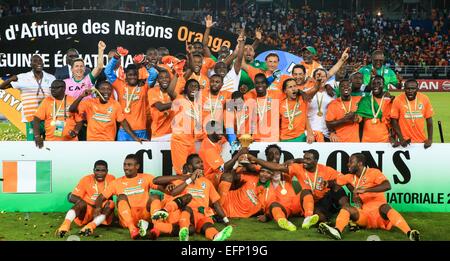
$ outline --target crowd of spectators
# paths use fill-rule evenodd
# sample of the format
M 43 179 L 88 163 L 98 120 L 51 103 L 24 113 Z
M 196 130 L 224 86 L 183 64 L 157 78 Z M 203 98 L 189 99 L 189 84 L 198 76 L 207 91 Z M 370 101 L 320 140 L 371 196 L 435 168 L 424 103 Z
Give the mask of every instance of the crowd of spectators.
M 407 65 L 424 66 L 448 66 L 450 61 L 449 32 L 450 13 L 446 10 L 431 10 L 429 18 L 421 20 L 413 20 L 407 11 L 401 20 L 394 20 L 384 17 L 382 13 L 377 14 L 366 11 L 339 15 L 335 12 L 313 10 L 308 6 L 304 6 L 298 9 L 289 9 L 279 6 L 261 7 L 254 4 L 243 4 L 238 1 L 233 1 L 231 7 L 227 10 L 215 10 L 211 4 L 207 4 L 200 9 L 182 13 L 179 8 L 166 9 L 158 6 L 156 2 L 150 5 L 142 5 L 133 10 L 124 7 L 125 10 L 169 16 L 204 23 L 204 17 L 208 14 L 212 14 L 217 23 L 217 27 L 235 33 L 245 23 L 248 37 L 253 37 L 256 28 L 260 27 L 264 33 L 264 43 L 298 55 L 303 46 L 314 46 L 318 52 L 318 58 L 325 67 L 335 64 L 343 50 L 347 47 L 351 47 L 350 64 L 369 59 L 371 50 L 380 49 L 384 50 L 387 63 L 392 66 L 399 67 Z M 7 15 L 18 15 L 41 11 L 43 7 L 25 6 L 8 6 L 0 3 L 0 17 Z M 98 9 L 98 6 L 89 6 L 84 9 Z
M 394 20 L 386 19 L 382 14 L 373 14 L 367 11 L 354 14 L 345 14 L 339 17 L 336 13 L 314 10 L 305 5 L 300 9 L 288 9 L 280 7 L 272 8 L 258 8 L 254 5 L 250 5 L 243 8 L 234 2 L 231 9 L 227 12 L 219 12 L 215 17 L 219 28 L 224 28 L 234 33 L 244 23 L 246 24 L 248 36 L 252 37 L 256 27 L 261 27 L 265 35 L 264 43 L 289 52 L 298 54 L 303 46 L 314 46 L 318 51 L 319 60 L 326 66 L 334 64 L 339 58 L 343 50 L 347 47 L 351 47 L 350 64 L 362 60 L 369 59 L 370 50 L 383 49 L 387 60 L 390 65 L 400 66 L 409 65 L 426 66 L 424 65 L 448 66 L 450 60 L 449 35 L 449 14 L 444 10 L 441 14 L 436 10 L 431 11 L 430 19 L 418 21 L 411 20 L 407 17 L 400 20 Z M 196 20 L 200 22 L 203 14 L 200 14 Z M 205 12 L 212 12 L 212 9 Z

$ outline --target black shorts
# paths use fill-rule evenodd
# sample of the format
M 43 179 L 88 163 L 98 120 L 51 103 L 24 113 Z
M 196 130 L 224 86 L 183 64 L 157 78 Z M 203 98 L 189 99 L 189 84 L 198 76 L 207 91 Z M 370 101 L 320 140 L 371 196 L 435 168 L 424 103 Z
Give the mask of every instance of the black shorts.
M 342 197 L 346 196 L 346 195 L 345 191 L 341 188 L 336 192 L 332 190 L 331 190 L 321 199 L 315 204 L 315 212 L 320 212 L 325 215 L 328 219 L 335 214 L 337 214 L 341 208 L 339 201 Z

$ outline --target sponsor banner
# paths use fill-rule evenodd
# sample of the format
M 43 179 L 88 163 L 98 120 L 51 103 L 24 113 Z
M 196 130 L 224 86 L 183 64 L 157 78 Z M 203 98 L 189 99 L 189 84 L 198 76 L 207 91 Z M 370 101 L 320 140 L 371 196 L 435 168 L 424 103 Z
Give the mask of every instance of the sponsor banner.
M 96 66 L 97 54 L 97 44 L 100 39 L 106 43 L 105 60 L 108 51 L 120 45 L 130 50 L 130 54 L 122 61 L 125 65 L 132 64 L 132 55 L 145 52 L 148 48 L 167 47 L 172 55 L 185 52 L 185 42 L 203 41 L 204 25 L 161 16 L 140 13 L 100 10 L 72 10 L 68 11 L 43 12 L 30 15 L 5 17 L 1 19 L 0 28 L 0 75 L 13 74 L 29 71 L 31 54 L 39 53 L 44 61 L 44 70 L 53 74 L 56 67 L 63 67 L 66 63 L 65 51 L 70 48 L 76 48 L 84 59 L 87 67 L 92 68 Z M 235 49 L 237 36 L 225 31 L 213 28 L 209 37 L 208 45 L 213 53 L 217 52 L 222 45 Z
M 130 50 L 129 55 L 120 61 L 125 66 L 132 63 L 132 55 L 144 52 L 149 48 L 167 47 L 172 55 L 185 52 L 185 42 L 202 41 L 205 28 L 203 25 L 160 16 L 138 13 L 98 10 L 72 10 L 68 11 L 45 12 L 29 15 L 5 17 L 1 18 L 0 29 L 0 76 L 19 74 L 30 70 L 31 56 L 36 53 L 42 57 L 44 62 L 44 70 L 49 73 L 54 74 L 55 68 L 66 65 L 65 52 L 70 48 L 76 48 L 85 62 L 87 67 L 94 68 L 97 62 L 97 44 L 100 39 L 106 43 L 105 58 L 106 64 L 108 51 L 120 45 Z M 10 121 L 25 134 L 25 124 L 21 122 L 21 103 L 19 90 L 8 89 L 4 91 L 0 89 L 0 112 Z M 212 28 L 208 44 L 212 52 L 217 52 L 221 46 L 235 47 L 237 36 L 225 31 Z
M 124 157 L 130 153 L 136 153 L 140 159 L 142 171 L 156 176 L 163 175 L 168 175 L 172 173 L 170 153 L 170 142 L 147 142 L 143 144 L 132 142 L 46 142 L 44 149 L 37 149 L 33 142 L 0 142 L 0 166 L 2 181 L 0 185 L 0 211 L 66 211 L 70 206 L 67 200 L 67 194 L 71 192 L 81 178 L 85 175 L 92 173 L 93 165 L 96 160 L 102 159 L 108 162 L 110 173 L 117 177 L 125 175 L 122 168 Z M 389 203 L 399 211 L 418 212 L 450 212 L 450 177 L 449 173 L 450 165 L 446 155 L 450 148 L 449 144 L 435 144 L 425 151 L 422 144 L 414 144 L 405 148 L 392 148 L 390 144 L 352 143 L 339 144 L 335 143 L 317 143 L 313 144 L 299 143 L 277 143 L 283 150 L 283 160 L 302 157 L 304 150 L 313 148 L 318 150 L 320 155 L 319 163 L 327 165 L 347 174 L 347 162 L 350 155 L 356 152 L 362 152 L 367 155 L 369 167 L 379 167 L 391 183 L 392 189 L 386 193 Z M 45 177 L 51 177 L 50 188 L 38 189 L 33 193 L 6 192 L 4 183 L 6 167 L 11 162 L 50 162 L 46 164 L 51 167 Z M 250 147 L 251 152 L 264 159 L 264 149 L 271 143 L 252 143 Z M 231 158 L 228 145 L 225 145 L 222 157 L 227 161 Z M 36 171 L 26 175 L 38 175 Z
M 445 79 L 441 80 L 437 79 L 417 79 L 417 80 L 419 84 L 419 90 L 422 92 L 450 92 L 450 79 Z M 394 91 L 398 89 L 391 85 L 390 84 L 390 89 Z
M 25 123 L 22 122 L 22 113 L 21 115 L 22 105 L 20 95 L 20 91 L 15 89 L 10 88 L 5 90 L 0 90 L 0 114 L 2 114 L 13 124 L 25 135 L 26 130 Z

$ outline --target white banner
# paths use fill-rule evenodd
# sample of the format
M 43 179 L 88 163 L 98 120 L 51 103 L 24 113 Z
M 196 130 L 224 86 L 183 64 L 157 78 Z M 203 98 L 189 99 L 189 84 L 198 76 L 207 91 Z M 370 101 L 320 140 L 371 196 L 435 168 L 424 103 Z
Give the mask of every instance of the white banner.
M 170 152 L 170 143 L 164 142 L 146 142 L 141 144 L 134 142 L 45 142 L 43 150 L 36 148 L 33 142 L 0 142 L 0 177 L 3 177 L 3 162 L 28 160 L 39 161 L 51 161 L 52 170 L 51 179 L 51 192 L 30 194 L 4 193 L 0 189 L 0 210 L 13 211 L 66 211 L 69 205 L 65 196 L 73 189 L 82 176 L 92 173 L 93 165 L 96 160 L 102 159 L 108 162 L 110 173 L 117 177 L 124 176 L 122 165 L 126 154 L 137 153 L 141 160 L 143 171 L 158 176 L 164 174 L 168 175 L 172 174 Z M 392 148 L 389 144 L 371 143 L 315 143 L 310 145 L 305 143 L 277 143 L 283 150 L 282 160 L 303 157 L 303 151 L 313 148 L 319 151 L 320 155 L 319 163 L 325 164 L 345 173 L 348 157 L 354 152 L 362 152 L 367 155 L 369 166 L 380 168 L 390 181 L 393 189 L 386 193 L 389 202 L 394 207 L 402 211 L 450 212 L 450 161 L 446 155 L 450 148 L 450 144 L 433 144 L 431 148 L 425 150 L 422 144 L 414 144 L 405 148 Z M 251 152 L 264 159 L 264 150 L 270 143 L 254 143 L 250 145 Z M 223 149 L 223 157 L 225 161 L 231 158 L 228 144 Z

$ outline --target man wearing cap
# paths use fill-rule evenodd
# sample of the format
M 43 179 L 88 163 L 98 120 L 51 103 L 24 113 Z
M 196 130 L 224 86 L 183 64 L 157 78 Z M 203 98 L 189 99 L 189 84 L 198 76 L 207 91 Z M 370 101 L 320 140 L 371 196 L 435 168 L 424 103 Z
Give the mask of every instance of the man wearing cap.
M 312 78 L 313 72 L 318 68 L 323 68 L 322 65 L 317 62 L 318 61 L 313 60 L 313 57 L 317 55 L 317 52 L 315 48 L 311 46 L 307 46 L 307 47 L 302 48 L 302 56 L 303 60 L 300 64 L 304 66 L 306 70 L 306 77 L 308 77 Z
M 359 70 L 363 75 L 363 83 L 365 86 L 370 87 L 369 83 L 370 83 L 371 79 L 376 75 L 381 75 L 384 79 L 384 90 L 385 92 L 389 90 L 389 85 L 392 85 L 398 89 L 401 89 L 402 85 L 402 79 L 400 75 L 396 73 L 390 68 L 384 65 L 385 61 L 385 56 L 381 50 L 375 50 L 372 54 L 372 64 L 363 67 Z M 364 91 L 370 91 L 368 88 Z

